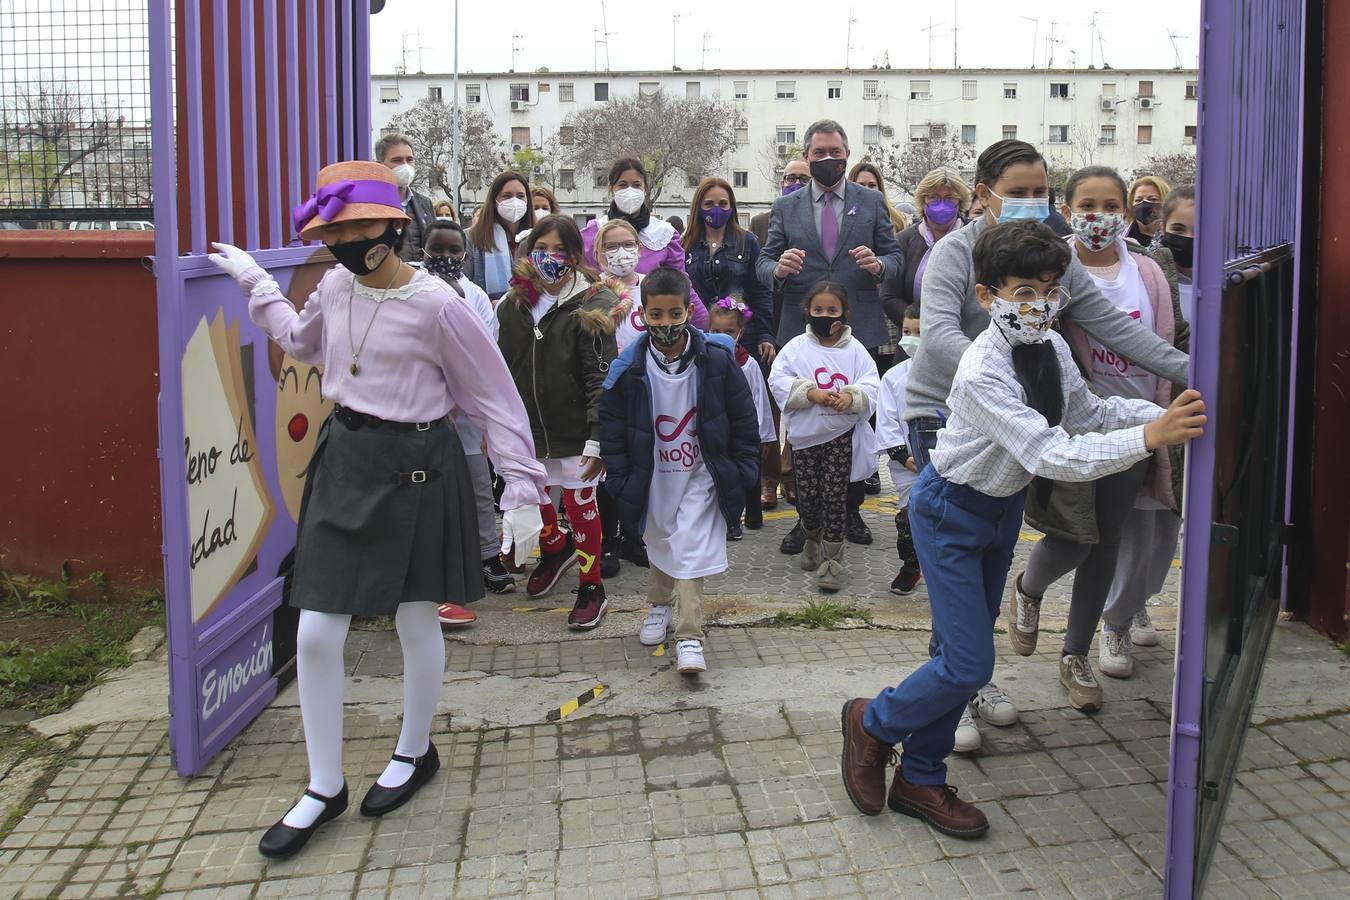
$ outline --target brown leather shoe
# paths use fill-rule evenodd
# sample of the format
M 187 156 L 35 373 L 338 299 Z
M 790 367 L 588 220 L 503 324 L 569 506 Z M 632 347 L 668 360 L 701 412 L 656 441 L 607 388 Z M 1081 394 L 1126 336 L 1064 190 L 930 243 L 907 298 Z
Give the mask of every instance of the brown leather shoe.
M 886 766 L 897 762 L 894 748 L 874 738 L 863 727 L 863 713 L 869 701 L 865 698 L 854 698 L 843 705 L 841 717 L 843 744 L 841 759 L 841 773 L 845 788 L 851 800 L 860 811 L 869 816 L 878 815 L 885 806 Z
M 924 821 L 940 832 L 958 838 L 976 838 L 987 832 L 989 825 L 986 816 L 974 805 L 957 797 L 957 787 L 949 785 L 928 786 L 911 784 L 905 780 L 898 768 L 886 802 L 892 810 Z

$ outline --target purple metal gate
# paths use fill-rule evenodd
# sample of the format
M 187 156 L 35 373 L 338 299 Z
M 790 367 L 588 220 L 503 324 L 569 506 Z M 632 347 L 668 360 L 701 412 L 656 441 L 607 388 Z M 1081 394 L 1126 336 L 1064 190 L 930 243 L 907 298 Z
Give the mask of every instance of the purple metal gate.
M 1301 172 L 1305 9 L 1303 0 L 1204 0 L 1201 57 L 1194 318 L 1191 334 L 1191 383 L 1203 393 L 1211 410 L 1211 429 L 1191 446 L 1188 460 L 1183 577 L 1174 692 L 1165 889 L 1168 899 L 1199 896 L 1217 840 L 1283 590 L 1293 429 L 1292 398 L 1298 298 L 1298 198 Z
M 293 621 L 283 605 L 305 468 L 328 405 L 319 394 L 320 370 L 285 356 L 247 317 L 247 296 L 204 257 L 212 240 L 247 248 L 301 306 L 333 261 L 325 249 L 300 244 L 291 230 L 289 210 L 310 194 L 319 168 L 337 160 L 367 158 L 370 131 L 368 33 L 370 0 L 151 0 L 150 16 L 157 297 L 161 391 L 159 407 L 165 574 L 170 660 L 171 741 L 178 773 L 195 774 L 275 697 L 278 675 L 293 655 Z

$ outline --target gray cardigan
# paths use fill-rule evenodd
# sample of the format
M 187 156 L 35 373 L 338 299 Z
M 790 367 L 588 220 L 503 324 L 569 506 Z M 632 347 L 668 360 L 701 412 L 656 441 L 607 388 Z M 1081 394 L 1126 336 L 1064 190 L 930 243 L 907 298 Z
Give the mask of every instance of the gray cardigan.
M 922 280 L 921 341 L 907 380 L 905 419 L 910 420 L 948 413 L 947 400 L 960 358 L 971 341 L 989 326 L 990 317 L 976 299 L 972 252 L 977 237 L 990 225 L 983 215 L 957 231 L 948 234 L 934 245 Z M 1075 322 L 1098 341 L 1152 373 L 1185 387 L 1188 380 L 1188 356 L 1151 332 L 1140 327 L 1102 295 L 1075 255 L 1061 282 L 1071 298 L 1060 314 L 1061 318 Z

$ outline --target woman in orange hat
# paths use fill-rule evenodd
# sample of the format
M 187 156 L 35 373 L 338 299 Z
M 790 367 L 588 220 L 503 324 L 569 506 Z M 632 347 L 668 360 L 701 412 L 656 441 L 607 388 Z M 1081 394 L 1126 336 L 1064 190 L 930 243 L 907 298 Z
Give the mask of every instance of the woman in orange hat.
M 311 778 L 302 798 L 260 840 L 259 851 L 280 859 L 298 852 L 320 826 L 347 809 L 347 787 L 342 768 L 343 651 L 351 615 L 392 615 L 395 621 L 404 657 L 404 720 L 393 758 L 363 799 L 361 814 L 380 816 L 406 803 L 440 766 L 430 735 L 444 670 L 444 646 L 437 620 L 437 605 L 446 597 L 482 597 L 474 492 L 461 442 L 447 415 L 458 408 L 487 434 L 492 461 L 506 481 L 503 528 L 522 562 L 534 546 L 541 526 L 539 504 L 547 500 L 526 414 L 504 362 L 479 318 L 441 278 L 408 265 L 397 256 L 406 219 L 393 173 L 379 163 L 343 162 L 322 169 L 316 194 L 293 212 L 300 238 L 321 240 L 341 265 L 327 273 L 299 314 L 271 277 L 243 250 L 221 243 L 209 258 L 250 292 L 249 315 L 282 349 L 303 362 L 323 365 L 322 394 L 336 403 L 317 440 L 300 513 L 290 604 L 300 608 L 297 642 L 297 681 Z

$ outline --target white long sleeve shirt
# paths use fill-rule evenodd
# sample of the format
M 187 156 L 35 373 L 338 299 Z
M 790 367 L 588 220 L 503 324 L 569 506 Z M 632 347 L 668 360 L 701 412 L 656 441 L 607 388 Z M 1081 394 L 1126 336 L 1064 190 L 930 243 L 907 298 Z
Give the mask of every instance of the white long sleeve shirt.
M 1079 373 L 1067 344 L 1055 331 L 1048 334 L 1058 356 L 1065 402 L 1061 425 L 1051 427 L 1043 416 L 1028 406 L 1026 396 L 1013 368 L 1011 347 L 994 324 L 973 340 L 959 363 L 947 404 L 952 412 L 930 459 L 939 475 L 994 497 L 1007 497 L 1026 487 L 1035 475 L 1065 482 L 1092 481 L 1127 469 L 1150 455 L 1145 445 L 1144 426 L 1160 416 L 1163 409 L 1149 401 L 1116 397 L 1101 398 L 1091 392 Z

